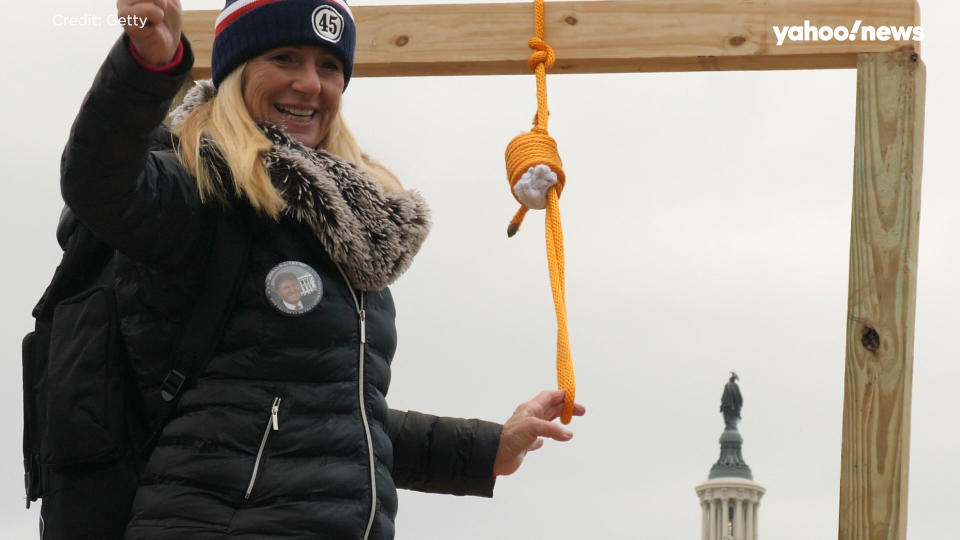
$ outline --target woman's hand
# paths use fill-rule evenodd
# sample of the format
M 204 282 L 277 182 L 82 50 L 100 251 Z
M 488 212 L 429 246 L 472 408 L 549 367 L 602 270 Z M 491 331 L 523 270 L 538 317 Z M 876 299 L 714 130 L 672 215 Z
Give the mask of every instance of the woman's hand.
M 124 30 L 140 57 L 151 64 L 162 65 L 171 62 L 176 54 L 181 37 L 183 11 L 179 0 L 117 0 L 118 17 L 128 22 L 124 26 Z M 133 21 L 146 21 L 142 28 Z
M 512 474 L 519 468 L 527 452 L 538 449 L 543 446 L 543 437 L 548 437 L 558 441 L 569 441 L 574 433 L 552 421 L 560 416 L 563 407 L 565 391 L 561 390 L 540 392 L 534 399 L 518 406 L 512 417 L 503 426 L 499 448 L 495 459 L 494 474 L 499 476 Z M 585 414 L 584 405 L 575 404 L 573 415 L 580 416 Z

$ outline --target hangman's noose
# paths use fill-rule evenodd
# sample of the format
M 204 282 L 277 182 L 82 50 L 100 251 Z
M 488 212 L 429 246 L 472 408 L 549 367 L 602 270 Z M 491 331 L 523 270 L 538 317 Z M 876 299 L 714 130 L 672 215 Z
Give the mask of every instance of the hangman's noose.
M 544 41 L 545 19 L 544 0 L 534 0 L 536 37 L 529 40 L 528 45 L 533 51 L 529 61 L 529 68 L 536 73 L 538 107 L 534 126 L 531 131 L 515 138 L 508 144 L 505 155 L 508 179 L 514 198 L 522 205 L 508 226 L 508 237 L 516 234 L 529 208 L 546 208 L 546 244 L 550 279 L 557 320 L 557 387 L 566 391 L 561 420 L 563 424 L 569 423 L 573 415 L 575 392 L 575 378 L 569 343 L 565 306 L 565 289 L 563 239 L 558 200 L 565 184 L 565 177 L 555 140 L 549 136 L 547 128 L 548 112 L 546 90 L 546 73 L 555 63 L 555 51 Z

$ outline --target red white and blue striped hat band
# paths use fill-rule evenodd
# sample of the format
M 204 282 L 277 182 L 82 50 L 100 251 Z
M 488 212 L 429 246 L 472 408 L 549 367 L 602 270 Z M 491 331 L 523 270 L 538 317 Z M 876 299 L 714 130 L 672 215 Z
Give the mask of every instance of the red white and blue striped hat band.
M 215 35 L 220 33 L 222 29 L 235 19 L 256 8 L 266 4 L 284 0 L 235 0 L 231 2 L 227 1 L 227 6 L 222 10 L 215 22 Z M 329 0 L 329 3 L 339 5 L 352 21 L 354 20 L 352 12 L 345 1 L 335 0 Z

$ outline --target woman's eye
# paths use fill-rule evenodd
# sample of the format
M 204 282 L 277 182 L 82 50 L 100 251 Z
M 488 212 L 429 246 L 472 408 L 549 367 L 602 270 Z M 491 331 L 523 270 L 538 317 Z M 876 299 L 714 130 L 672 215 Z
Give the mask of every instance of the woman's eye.
M 334 71 L 340 71 L 341 68 L 340 68 L 339 64 L 333 61 L 325 61 L 322 66 L 326 69 Z
M 278 63 L 288 63 L 292 62 L 292 57 L 288 54 L 278 54 L 273 57 L 273 60 Z

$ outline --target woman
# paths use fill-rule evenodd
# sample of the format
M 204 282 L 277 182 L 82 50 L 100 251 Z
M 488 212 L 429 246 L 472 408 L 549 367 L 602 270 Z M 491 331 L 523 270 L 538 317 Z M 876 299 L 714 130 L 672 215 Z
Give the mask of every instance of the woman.
M 496 476 L 514 473 L 526 452 L 542 445 L 542 437 L 568 441 L 572 434 L 553 421 L 562 407 L 563 392 L 544 392 L 520 406 L 504 425 L 388 410 L 385 399 L 396 340 L 393 302 L 387 287 L 408 267 L 429 230 L 427 206 L 417 194 L 403 190 L 391 173 L 362 154 L 339 117 L 340 99 L 352 72 L 356 28 L 344 0 L 230 0 L 218 19 L 213 52 L 213 81 L 197 84 L 170 118 L 176 139 L 150 151 L 150 142 L 193 63 L 189 42 L 181 35 L 182 10 L 177 0 L 119 0 L 118 17 L 138 16 L 149 21 L 143 29 L 129 25 L 101 68 L 75 122 L 62 162 L 62 191 L 67 204 L 88 227 L 123 254 L 118 265 L 117 299 L 122 331 L 147 414 L 155 410 L 171 347 L 199 289 L 220 212 L 243 216 L 252 252 L 223 335 L 205 372 L 185 391 L 142 474 L 126 533 L 128 539 L 217 538 L 392 539 L 397 487 L 433 492 L 491 496 Z M 296 279 L 289 283 L 292 304 L 277 287 L 288 274 Z

